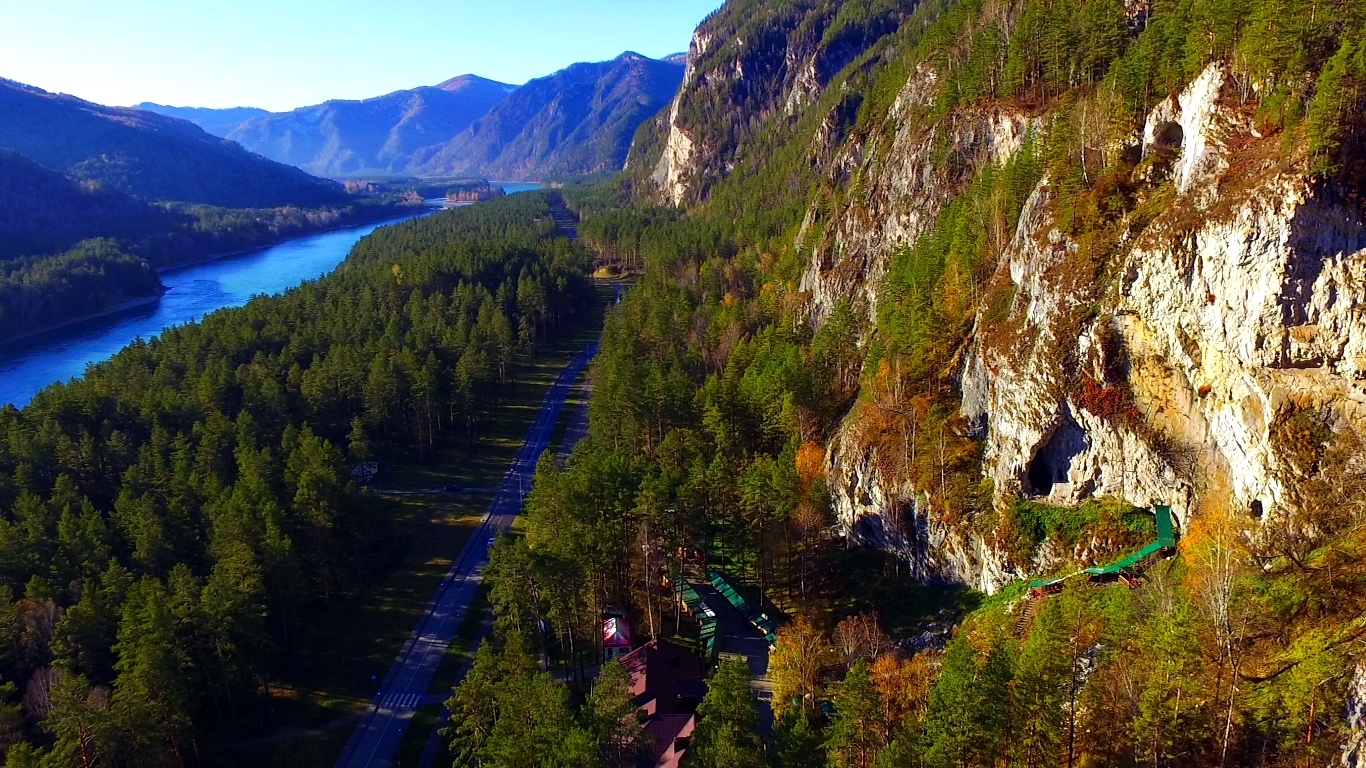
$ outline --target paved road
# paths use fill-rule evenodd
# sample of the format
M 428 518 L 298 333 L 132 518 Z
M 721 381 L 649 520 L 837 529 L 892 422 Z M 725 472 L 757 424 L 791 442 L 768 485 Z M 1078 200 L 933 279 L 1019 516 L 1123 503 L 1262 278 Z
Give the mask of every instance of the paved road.
M 572 385 L 599 348 L 597 341 L 577 356 L 560 374 L 548 391 L 535 421 L 486 514 L 457 559 L 384 680 L 380 690 L 336 763 L 337 768 L 353 768 L 390 766 L 417 706 L 422 703 L 437 669 L 479 587 L 487 557 L 487 542 L 495 533 L 507 530 L 522 508 L 523 494 L 531 488 L 536 466 L 549 441 Z

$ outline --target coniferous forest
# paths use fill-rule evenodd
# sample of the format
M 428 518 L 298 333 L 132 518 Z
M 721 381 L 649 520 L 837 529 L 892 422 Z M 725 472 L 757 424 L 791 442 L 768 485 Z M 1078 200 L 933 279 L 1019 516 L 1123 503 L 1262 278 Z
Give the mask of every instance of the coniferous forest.
M 603 617 L 627 617 L 638 640 L 665 638 L 705 655 L 708 639 L 678 585 L 706 585 L 717 568 L 776 626 L 762 680 L 739 654 L 712 656 L 682 765 L 700 768 L 1351 766 L 1366 753 L 1366 352 L 1360 344 L 1366 234 L 1366 2 L 1356 0 L 731 0 L 702 22 L 676 102 L 639 129 L 623 172 L 607 183 L 510 196 L 384 228 L 360 242 L 334 275 L 139 343 L 0 420 L 0 735 L 8 766 L 207 765 L 235 725 L 261 720 L 283 667 L 303 653 L 299 625 L 365 595 L 367 554 L 385 546 L 393 521 L 349 476 L 359 461 L 470 455 L 508 400 L 515 370 L 583 319 L 598 268 L 630 284 L 608 313 L 589 374 L 588 434 L 567 456 L 545 454 L 514 530 L 489 539 L 483 582 L 493 624 L 446 703 L 443 761 L 495 768 L 631 766 L 651 745 L 630 673 L 603 658 Z M 59 258 L 70 280 L 147 282 L 146 267 L 96 239 Z M 1245 345 L 1217 345 L 1255 322 L 1271 329 Z M 1224 430 L 1257 449 L 1191 439 Z M 566 206 L 580 239 L 561 237 Z M 13 262 L 44 281 L 41 263 Z
M 566 465 L 544 462 L 526 512 L 525 536 L 495 547 L 491 571 L 499 632 L 515 658 L 530 643 L 563 660 L 573 688 L 572 648 L 601 642 L 592 620 L 609 605 L 629 605 L 642 632 L 687 638 L 697 625 L 677 618 L 676 596 L 654 585 L 698 576 L 696 551 L 747 584 L 747 596 L 788 615 L 769 660 L 774 729 L 757 738 L 747 711 L 756 703 L 724 660 L 700 709 L 686 765 L 706 766 L 1335 765 L 1351 732 L 1348 703 L 1364 635 L 1363 442 L 1352 426 L 1311 411 L 1289 409 L 1271 430 L 1289 455 L 1301 516 L 1249 534 L 1247 512 L 1202 512 L 1183 530 L 1179 556 L 1147 567 L 1140 586 L 1070 586 L 1021 617 L 1028 578 L 988 596 L 916 580 L 909 563 L 858 542 L 848 520 L 836 520 L 827 450 L 845 418 L 919 503 L 1026 563 L 1043 546 L 1086 554 L 1051 566 L 1060 577 L 1135 549 L 1153 537 L 1153 515 L 1110 497 L 1075 506 L 1022 497 L 995 504 L 983 472 L 983 443 L 965 420 L 958 390 L 965 340 L 974 328 L 1005 322 L 1019 302 L 992 274 L 1035 188 L 1045 186 L 1054 235 L 1086 258 L 1082 280 L 1111 285 L 1124 239 L 1133 237 L 1171 200 L 1171 185 L 1119 149 L 1160 101 L 1223 61 L 1243 89 L 1239 108 L 1285 165 L 1300 164 L 1327 193 L 1359 203 L 1366 69 L 1359 53 L 1366 4 L 1162 0 L 869 3 L 730 2 L 703 26 L 715 44 L 693 64 L 702 75 L 679 98 L 679 124 L 715 165 L 697 165 L 679 207 L 656 207 L 664 116 L 640 131 L 626 173 L 612 185 L 573 191 L 581 237 L 604 262 L 642 275 L 610 317 L 593 371 L 592 432 Z M 901 111 L 928 126 L 954 126 L 1002 107 L 1022 110 L 1034 121 L 1018 152 L 965 178 L 943 180 L 950 198 L 925 233 L 893 254 L 874 311 L 845 300 L 813 320 L 803 273 L 828 221 L 874 171 L 833 154 L 831 136 L 886 152 L 904 126 L 887 117 L 907 81 L 918 76 L 929 96 Z M 572 706 L 541 697 L 559 715 L 527 718 L 512 704 L 474 709 L 476 695 L 459 687 L 450 704 L 460 724 L 447 733 L 468 765 L 526 765 L 508 757 L 507 743 L 554 741 L 575 729 Z M 817 61 L 850 61 L 803 114 L 764 92 L 782 81 L 783 47 L 814 44 Z M 1142 420 L 1127 389 L 1074 372 L 1074 402 L 1122 425 Z M 480 657 L 481 684 L 531 679 L 494 656 Z M 928 130 L 921 137 L 942 161 L 969 151 Z M 771 66 L 744 82 L 709 73 Z M 536 765 L 567 765 L 545 750 Z M 530 723 L 560 723 L 556 738 Z M 1103 300 L 1077 308 L 1094 318 Z
M 154 341 L 134 345 L 77 381 L 45 390 L 24 410 L 0 410 L 0 505 L 9 511 L 0 524 L 0 625 L 9 765 L 72 765 L 98 754 L 98 764 L 153 765 L 190 763 L 204 731 L 251 717 L 269 701 L 270 680 L 291 656 L 310 652 L 293 644 L 294 627 L 327 606 L 353 599 L 368 579 L 363 561 L 387 536 L 385 519 L 350 480 L 357 461 L 473 445 L 506 391 L 512 365 L 571 323 L 586 304 L 588 260 L 582 248 L 555 234 L 544 195 L 522 195 L 384 228 L 365 241 L 333 276 L 169 332 Z

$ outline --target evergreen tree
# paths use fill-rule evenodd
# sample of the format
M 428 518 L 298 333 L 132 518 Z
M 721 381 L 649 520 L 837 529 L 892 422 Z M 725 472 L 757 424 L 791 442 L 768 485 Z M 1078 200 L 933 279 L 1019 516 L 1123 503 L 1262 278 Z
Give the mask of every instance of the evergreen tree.
M 929 765 L 948 767 L 991 763 L 999 753 L 1005 739 L 1008 711 L 1010 672 L 1009 660 L 1002 648 L 992 648 L 979 663 L 978 652 L 964 635 L 960 634 L 950 642 L 945 654 L 942 671 L 931 693 L 929 713 L 927 717 L 925 735 L 927 746 L 925 758 Z
M 74 674 L 64 674 L 51 689 L 52 712 L 43 723 L 43 728 L 56 739 L 51 754 L 46 760 L 47 764 L 76 766 L 87 768 L 114 763 L 118 749 L 117 725 L 110 711 L 110 694 L 108 689 L 91 685 L 85 678 Z
M 883 706 L 878 690 L 873 681 L 867 659 L 860 658 L 848 672 L 835 695 L 833 716 L 826 733 L 826 747 L 829 753 L 831 765 L 837 768 L 870 768 L 887 742 L 886 725 L 882 718 Z
M 358 417 L 351 419 L 350 431 L 348 435 L 348 456 L 354 463 L 359 464 L 370 460 L 372 456 L 371 446 L 365 430 L 364 421 Z
M 1012 706 L 1017 723 L 1018 739 L 1014 749 L 1025 766 L 1046 766 L 1059 764 L 1065 748 L 1064 719 L 1068 714 L 1075 670 L 1071 648 L 1071 637 L 1062 614 L 1063 599 L 1051 599 L 1044 604 L 1033 629 L 1018 656 Z
M 607 766 L 629 764 L 640 750 L 642 733 L 641 727 L 635 715 L 636 711 L 630 674 L 619 662 L 613 661 L 603 665 L 587 702 L 586 708 L 589 730 L 596 739 L 597 749 Z
M 775 768 L 824 768 L 828 765 L 821 734 L 803 708 L 791 708 L 775 720 L 774 729 L 773 748 L 771 752 L 771 765 Z
M 716 671 L 709 680 L 707 693 L 697 711 L 697 726 L 688 752 L 690 764 L 704 768 L 761 768 L 765 763 L 754 696 L 749 687 L 749 671 L 744 661 L 736 656 L 722 660 Z
M 450 724 L 440 732 L 450 740 L 450 751 L 456 758 L 456 765 L 475 765 L 487 744 L 498 716 L 498 703 L 501 659 L 489 640 L 484 640 L 475 653 L 473 664 L 445 704 L 446 709 L 451 713 Z
M 132 735 L 131 751 L 139 763 L 145 765 L 184 765 L 184 747 L 192 737 L 193 695 L 189 681 L 194 678 L 190 662 L 176 636 L 175 620 L 169 608 L 166 588 L 153 577 L 145 577 L 129 593 L 123 609 L 115 651 L 118 656 L 112 701 L 113 714 L 123 732 Z

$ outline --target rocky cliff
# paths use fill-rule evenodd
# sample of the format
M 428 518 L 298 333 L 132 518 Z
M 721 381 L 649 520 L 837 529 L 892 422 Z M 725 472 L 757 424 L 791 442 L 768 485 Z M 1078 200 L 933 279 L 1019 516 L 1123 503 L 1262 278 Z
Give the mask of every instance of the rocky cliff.
M 685 207 L 699 204 L 745 161 L 748 144 L 792 125 L 788 135 L 819 178 L 792 246 L 807 260 L 797 286 L 814 328 L 844 302 L 858 309 L 869 350 L 882 343 L 878 312 L 891 261 L 935 227 L 946 205 L 983 174 L 1017 156 L 1028 136 L 1045 143 L 1068 131 L 1083 175 L 1108 173 L 1124 191 L 1122 208 L 1088 231 L 1075 224 L 1076 181 L 1041 175 L 1012 231 L 995 232 L 994 261 L 971 286 L 974 310 L 949 359 L 940 361 L 961 418 L 948 428 L 978 446 L 991 502 L 971 513 L 945 512 L 937 489 L 905 468 L 907 461 L 868 420 L 864 403 L 882 396 L 868 389 L 828 441 L 826 473 L 841 526 L 901 553 L 918 574 L 994 591 L 1011 579 L 1046 569 L 1062 558 L 1084 558 L 1093 541 L 1068 554 L 1044 544 L 1030 558 L 1010 554 L 993 522 L 1017 498 L 1070 507 L 1094 497 L 1118 498 L 1140 507 L 1169 503 L 1183 526 L 1210 504 L 1232 511 L 1250 531 L 1295 517 L 1299 471 L 1285 458 L 1280 426 L 1304 413 L 1332 428 L 1366 424 L 1365 232 L 1359 198 L 1314 174 L 1308 153 L 1283 131 L 1260 129 L 1251 80 L 1216 59 L 1123 132 L 1106 123 L 1103 95 L 1080 90 L 1069 105 L 1018 99 L 945 99 L 944 66 L 928 56 L 909 69 L 884 114 L 864 115 L 875 96 L 857 76 L 912 49 L 905 22 L 896 34 L 831 50 L 825 33 L 835 26 L 833 10 L 817 8 L 799 16 L 753 12 L 743 21 L 723 10 L 694 35 L 682 89 L 665 115 L 637 143 L 636 176 L 657 200 Z M 900 7 L 885 17 L 894 26 L 911 17 Z M 1131 8 L 1132 37 L 1146 11 Z

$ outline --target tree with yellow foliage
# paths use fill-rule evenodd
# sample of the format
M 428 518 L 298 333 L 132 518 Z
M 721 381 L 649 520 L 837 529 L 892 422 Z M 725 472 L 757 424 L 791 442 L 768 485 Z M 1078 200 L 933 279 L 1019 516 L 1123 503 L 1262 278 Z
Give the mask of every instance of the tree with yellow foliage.
M 820 678 L 822 670 L 835 661 L 833 652 L 824 634 L 806 617 L 798 616 L 794 621 L 780 629 L 777 635 L 777 644 L 769 658 L 769 677 L 773 685 L 773 708 L 775 715 L 780 717 L 791 708 L 800 707 L 815 713 L 820 692 Z

